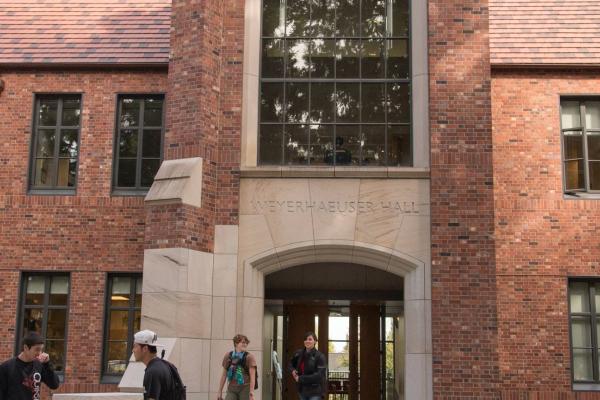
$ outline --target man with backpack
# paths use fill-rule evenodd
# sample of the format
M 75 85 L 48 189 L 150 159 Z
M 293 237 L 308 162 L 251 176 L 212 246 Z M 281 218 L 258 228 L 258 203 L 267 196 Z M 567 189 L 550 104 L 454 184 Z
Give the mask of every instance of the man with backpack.
M 257 365 L 255 357 L 250 353 L 246 351 L 249 343 L 247 336 L 238 333 L 233 339 L 234 350 L 226 353 L 222 361 L 223 371 L 220 383 L 218 400 L 223 400 L 222 393 L 226 380 L 228 384 L 225 400 L 254 400 L 254 391 L 258 386 L 258 382 Z
M 185 400 L 186 396 L 185 388 L 175 366 L 167 361 L 157 357 L 157 347 L 164 347 L 156 342 L 159 340 L 157 334 L 149 330 L 142 330 L 134 335 L 133 353 L 135 360 L 143 362 L 146 366 L 143 382 L 144 392 L 144 400 Z

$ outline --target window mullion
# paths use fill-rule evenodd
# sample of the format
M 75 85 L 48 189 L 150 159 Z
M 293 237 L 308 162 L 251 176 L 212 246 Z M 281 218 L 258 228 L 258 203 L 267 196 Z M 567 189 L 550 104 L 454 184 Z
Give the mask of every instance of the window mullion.
M 590 303 L 590 314 L 591 334 L 592 356 L 592 360 L 593 380 L 597 382 L 600 380 L 599 376 L 598 363 L 598 356 L 597 329 L 597 318 L 595 306 L 595 284 L 591 284 L 589 289 Z
M 588 152 L 587 139 L 587 130 L 585 118 L 585 104 L 583 101 L 580 105 L 580 115 L 582 130 L 583 153 L 584 171 L 584 178 L 585 190 L 589 192 L 590 188 L 589 177 Z
M 138 148 L 136 164 L 136 188 L 141 188 L 141 175 L 142 159 L 143 137 L 143 133 L 144 127 L 143 127 L 145 103 L 144 99 L 140 99 L 140 112 L 138 124 Z
M 51 286 L 50 281 L 51 283 L 51 276 L 46 274 L 45 279 L 44 290 L 43 311 L 42 316 L 43 314 L 42 330 L 41 334 L 43 338 L 47 337 L 48 314 L 48 310 Z

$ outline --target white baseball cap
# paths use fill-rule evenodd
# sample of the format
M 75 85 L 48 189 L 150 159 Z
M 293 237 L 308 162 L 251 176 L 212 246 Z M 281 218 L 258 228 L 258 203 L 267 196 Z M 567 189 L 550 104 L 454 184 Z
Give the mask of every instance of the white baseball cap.
M 143 330 L 138 332 L 134 336 L 134 343 L 145 345 L 160 347 L 164 347 L 164 345 L 157 343 L 158 337 L 156 333 L 150 330 Z

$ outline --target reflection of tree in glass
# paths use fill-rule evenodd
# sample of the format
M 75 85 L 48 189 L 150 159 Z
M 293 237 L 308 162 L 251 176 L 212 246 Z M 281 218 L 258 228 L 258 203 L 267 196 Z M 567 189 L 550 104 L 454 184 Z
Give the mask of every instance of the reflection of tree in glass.
M 300 36 L 308 36 L 310 12 L 310 0 L 295 0 L 293 1 L 288 1 L 287 6 L 287 13 L 286 34 L 288 37 L 293 36 L 299 37 Z
M 385 30 L 385 0 L 362 0 L 362 4 L 363 22 L 362 26 L 364 36 L 371 37 L 383 37 Z
M 338 87 L 336 94 L 336 106 L 337 114 L 340 119 L 351 120 L 355 118 L 357 113 L 358 107 L 358 102 L 357 98 L 352 95 L 354 94 Z
M 133 106 L 134 100 L 130 98 L 128 99 L 123 99 L 123 107 L 121 115 L 121 126 L 126 128 L 127 127 L 134 126 L 138 123 L 137 119 L 137 115 L 135 115 L 135 111 Z
M 293 76 L 307 76 L 309 67 L 308 56 L 309 55 L 308 42 L 304 41 L 290 41 L 291 46 L 288 46 L 289 62 L 290 66 L 293 70 L 291 72 Z
M 291 84 L 287 87 L 289 88 L 287 95 L 287 122 L 306 122 L 308 119 L 308 94 L 307 85 L 301 84 Z
M 311 19 L 310 24 L 311 30 L 311 34 L 316 37 L 322 37 L 320 36 L 328 37 L 333 36 L 334 30 L 334 19 L 336 4 L 336 0 L 311 0 Z

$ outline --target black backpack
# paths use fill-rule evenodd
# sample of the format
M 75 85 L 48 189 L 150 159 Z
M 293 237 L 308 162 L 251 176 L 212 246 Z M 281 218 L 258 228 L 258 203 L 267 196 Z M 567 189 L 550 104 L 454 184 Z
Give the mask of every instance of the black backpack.
M 162 354 L 161 361 L 165 363 L 169 368 L 172 379 L 173 384 L 173 388 L 172 392 L 168 394 L 168 399 L 173 400 L 186 400 L 186 387 L 183 383 L 181 378 L 175 365 L 168 361 L 163 359 L 164 355 L 164 349 Z
M 250 374 L 248 366 L 246 361 L 246 357 L 248 353 L 249 352 L 244 352 L 241 361 L 242 366 L 249 377 L 251 375 Z M 258 389 L 259 384 L 258 383 L 258 368 L 256 367 L 255 377 L 255 381 L 254 390 Z M 232 363 L 233 351 L 229 353 L 229 358 L 228 363 L 227 370 L 229 369 Z

